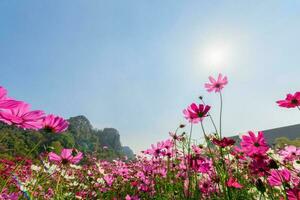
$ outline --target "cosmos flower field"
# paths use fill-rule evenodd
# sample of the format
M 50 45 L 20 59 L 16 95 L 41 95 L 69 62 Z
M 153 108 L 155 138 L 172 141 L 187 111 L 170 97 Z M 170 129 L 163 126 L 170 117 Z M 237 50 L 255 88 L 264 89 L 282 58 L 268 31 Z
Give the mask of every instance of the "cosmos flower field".
M 75 149 L 64 149 L 58 154 L 54 152 L 44 152 L 41 156 L 41 162 L 34 162 L 25 158 L 16 158 L 11 160 L 1 159 L 0 168 L 0 199 L 91 199 L 128 200 L 151 199 L 173 200 L 196 199 L 209 199 L 224 200 L 241 199 L 300 200 L 300 147 L 286 146 L 281 149 L 270 148 L 265 140 L 263 132 L 249 132 L 241 137 L 241 141 L 238 145 L 234 140 L 222 136 L 222 95 L 228 83 L 227 77 L 220 74 L 217 78 L 209 77 L 209 82 L 204 85 L 210 95 L 214 95 L 220 99 L 220 105 L 213 106 L 205 103 L 203 97 L 199 97 L 199 102 L 191 103 L 182 113 L 187 122 L 178 126 L 175 131 L 166 136 L 166 140 L 152 144 L 150 148 L 143 151 L 133 161 L 122 158 L 111 161 L 99 160 L 90 155 L 85 155 Z M 20 128 L 38 130 L 43 129 L 56 134 L 63 134 L 68 128 L 68 122 L 64 119 L 53 114 L 47 115 L 41 110 L 31 110 L 29 104 L 8 97 L 6 89 L 0 86 L 0 121 Z M 300 109 L 300 91 L 293 94 L 288 94 L 285 99 L 277 101 L 277 105 L 285 109 Z M 201 127 L 205 141 L 197 145 L 193 141 L 193 129 L 196 125 Z M 215 123 L 214 118 L 209 112 L 213 109 L 220 110 L 219 123 Z M 205 131 L 205 125 L 210 123 L 214 126 L 214 133 Z M 89 162 L 82 162 L 84 157 Z

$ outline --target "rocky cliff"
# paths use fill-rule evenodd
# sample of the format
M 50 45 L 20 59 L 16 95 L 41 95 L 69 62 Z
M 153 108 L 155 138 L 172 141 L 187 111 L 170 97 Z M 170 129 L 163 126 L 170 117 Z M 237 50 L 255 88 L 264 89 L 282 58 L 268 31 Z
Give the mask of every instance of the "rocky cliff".
M 13 126 L 10 126 L 0 123 L 0 134 L 2 138 L 0 142 L 0 155 L 11 156 L 25 156 L 27 152 L 33 148 L 37 142 L 41 142 L 40 147 L 33 151 L 29 156 L 33 158 L 46 150 L 53 150 L 58 152 L 63 148 L 75 148 L 87 154 L 91 154 L 96 157 L 104 159 L 109 159 L 125 155 L 130 158 L 133 158 L 131 149 L 127 147 L 125 152 L 121 144 L 119 132 L 113 128 L 104 128 L 103 130 L 95 129 L 85 116 L 75 116 L 77 117 L 72 117 L 68 120 L 70 124 L 66 133 L 60 134 L 55 134 L 43 131 L 28 131 L 17 128 Z

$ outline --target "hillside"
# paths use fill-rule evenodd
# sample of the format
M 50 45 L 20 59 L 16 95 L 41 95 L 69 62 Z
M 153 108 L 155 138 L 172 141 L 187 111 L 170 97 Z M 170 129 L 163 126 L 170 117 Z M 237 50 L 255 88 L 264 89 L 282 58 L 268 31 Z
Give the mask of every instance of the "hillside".
M 126 155 L 130 158 L 132 158 L 131 149 L 126 146 L 124 152 L 121 144 L 119 132 L 113 128 L 105 128 L 102 130 L 94 129 L 88 119 L 84 116 L 75 116 L 77 117 L 72 117 L 68 120 L 70 124 L 67 132 L 60 134 L 56 134 L 43 131 L 30 131 L 21 129 L 1 123 L 0 124 L 0 155 L 5 157 L 20 156 L 26 156 L 29 150 L 33 149 L 37 143 L 40 143 L 39 147 L 29 154 L 28 157 L 35 158 L 41 153 L 47 151 L 53 151 L 58 152 L 63 148 L 75 148 L 87 154 L 93 154 L 93 156 L 104 159 L 110 159 L 121 156 Z

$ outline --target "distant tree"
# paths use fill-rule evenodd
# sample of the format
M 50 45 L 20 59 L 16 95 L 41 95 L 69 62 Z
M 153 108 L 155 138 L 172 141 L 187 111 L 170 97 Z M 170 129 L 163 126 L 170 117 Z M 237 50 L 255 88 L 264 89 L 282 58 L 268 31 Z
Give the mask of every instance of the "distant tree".
M 86 117 L 82 116 L 69 118 L 70 125 L 67 132 L 60 134 L 51 133 L 44 130 L 37 131 L 33 131 L 20 129 L 14 126 L 10 126 L 0 122 L 0 157 L 28 156 L 33 159 L 38 158 L 39 153 L 53 151 L 60 153 L 61 148 L 75 148 L 82 152 L 86 155 L 91 154 L 97 158 L 110 160 L 124 155 L 124 154 L 120 140 L 120 136 L 117 130 L 112 128 L 101 130 L 94 129 Z M 103 150 L 103 146 L 109 146 L 109 150 Z M 33 148 L 34 150 L 28 155 L 28 154 Z M 38 148 L 34 147 L 38 144 Z
M 281 148 L 287 145 L 293 145 L 299 147 L 300 147 L 300 138 L 298 138 L 294 140 L 289 140 L 288 138 L 284 137 L 278 137 L 280 138 L 276 138 L 275 143 L 277 144 L 275 144 L 277 148 Z
M 53 141 L 50 145 L 50 147 L 52 147 L 54 152 L 59 154 L 64 147 L 63 147 L 59 141 Z

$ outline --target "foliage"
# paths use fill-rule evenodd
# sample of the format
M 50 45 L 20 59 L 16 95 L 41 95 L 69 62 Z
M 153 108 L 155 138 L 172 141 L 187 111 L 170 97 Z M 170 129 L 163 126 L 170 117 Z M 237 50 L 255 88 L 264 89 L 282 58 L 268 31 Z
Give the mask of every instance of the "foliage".
M 97 158 L 108 159 L 112 159 L 123 155 L 119 134 L 116 129 L 109 129 L 99 130 L 93 129 L 88 120 L 83 116 L 77 116 L 79 117 L 74 117 L 69 120 L 70 124 L 68 130 L 62 134 L 55 134 L 42 130 L 37 131 L 31 130 L 26 130 L 5 124 L 0 122 L 0 157 L 5 157 L 26 156 L 32 159 L 37 159 L 42 152 L 55 150 L 53 151 L 58 152 L 63 148 L 75 148 L 86 154 L 92 154 Z M 40 144 L 38 148 L 29 153 L 30 150 L 34 148 L 37 143 Z M 108 146 L 108 149 L 103 150 L 103 146 Z
M 277 147 L 281 148 L 287 145 L 292 145 L 298 147 L 300 147 L 300 138 L 294 139 L 296 140 L 291 140 L 285 137 L 279 137 L 281 138 L 277 138 L 275 141 Z
M 18 148 L 22 151 L 30 147 L 31 143 L 35 144 L 31 149 L 29 155 L 39 155 L 40 161 L 33 164 L 26 154 L 24 159 L 14 156 L 13 160 L 2 159 L 0 167 L 0 182 L 1 190 L 0 199 L 9 199 L 16 200 L 20 198 L 33 199 L 110 199 L 117 200 L 122 199 L 129 200 L 150 199 L 165 200 L 172 199 L 189 200 L 193 199 L 228 200 L 235 199 L 240 200 L 257 199 L 288 200 L 300 200 L 300 148 L 290 145 L 281 148 L 271 149 L 267 143 L 263 132 L 255 133 L 249 130 L 248 135 L 243 135 L 239 146 L 234 146 L 236 141 L 222 136 L 222 118 L 223 102 L 222 91 L 228 82 L 227 77 L 219 74 L 218 78 L 209 77 L 210 82 L 205 84 L 206 91 L 218 93 L 220 100 L 220 110 L 218 128 L 210 111 L 212 107 L 204 103 L 203 97 L 200 98 L 201 103 L 191 103 L 183 112 L 190 126 L 180 125 L 175 131 L 170 133 L 171 138 L 152 145 L 134 160 L 129 161 L 120 159 L 108 161 L 97 158 L 98 153 L 102 151 L 109 156 L 112 150 L 118 152 L 122 150 L 119 140 L 119 136 L 114 129 L 94 130 L 88 121 L 84 117 L 71 118 L 69 130 L 64 136 L 43 131 L 38 132 L 18 131 L 13 127 L 4 127 L 3 150 Z M 8 120 L 3 116 L 7 123 L 17 122 L 18 127 L 40 126 L 40 123 L 35 123 L 36 115 L 31 113 L 29 119 L 23 116 L 15 116 L 14 111 Z M 285 100 L 276 101 L 279 106 L 290 109 L 295 108 L 300 109 L 300 91 L 293 94 L 288 94 Z M 49 116 L 45 130 L 52 129 L 63 130 L 67 123 L 61 118 Z M 200 124 L 204 140 L 200 145 L 192 140 L 193 127 Z M 210 134 L 205 130 L 207 121 L 211 123 L 215 130 Z M 85 155 L 86 162 L 77 165 L 83 157 L 82 152 L 88 152 L 93 151 L 93 155 Z M 8 106 L 15 105 L 17 102 L 5 102 L 1 105 Z M 40 142 L 46 153 L 40 154 L 41 148 Z M 58 126 L 51 119 L 56 120 L 62 124 Z M 287 140 L 280 138 L 279 145 Z M 26 114 L 30 113 L 29 109 L 25 108 Z M 37 110 L 38 117 L 42 113 Z M 74 147 L 68 148 L 68 144 Z M 49 148 L 53 151 L 49 154 Z M 61 150 L 60 154 L 55 153 Z

